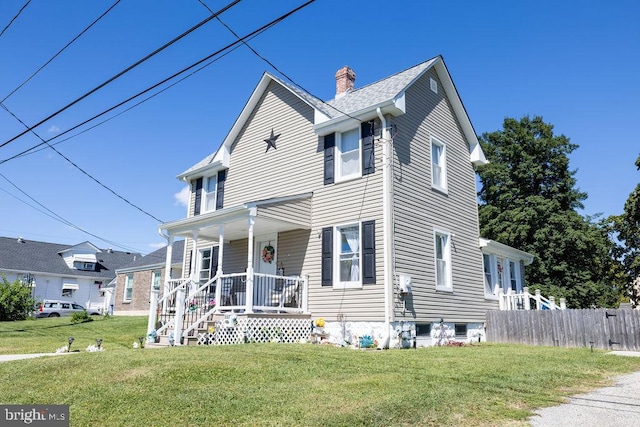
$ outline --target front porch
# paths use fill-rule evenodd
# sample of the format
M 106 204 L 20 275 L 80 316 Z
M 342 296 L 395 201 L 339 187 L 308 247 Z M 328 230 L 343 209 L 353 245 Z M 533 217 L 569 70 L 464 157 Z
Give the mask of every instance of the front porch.
M 560 298 L 559 305 L 556 305 L 555 299 L 552 295 L 547 298 L 541 295 L 541 291 L 537 288 L 534 294 L 530 294 L 528 287 L 524 287 L 521 293 L 515 292 L 511 289 L 510 289 L 505 293 L 503 289 L 499 289 L 498 293 L 499 303 L 499 308 L 501 311 L 520 310 L 566 310 L 566 305 L 565 298 Z

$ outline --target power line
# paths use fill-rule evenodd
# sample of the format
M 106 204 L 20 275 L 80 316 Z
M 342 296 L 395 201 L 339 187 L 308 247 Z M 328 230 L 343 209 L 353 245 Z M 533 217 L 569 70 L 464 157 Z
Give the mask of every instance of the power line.
M 31 1 L 32 0 L 28 0 L 22 7 L 18 12 L 10 21 L 0 33 L 0 38 L 5 32 L 19 16 L 23 11 L 29 4 Z
M 37 144 L 9 158 L 0 161 L 0 165 L 8 161 L 25 154 L 30 151 L 64 135 L 104 115 L 137 98 L 171 80 L 210 59 L 230 49 L 239 44 L 244 40 L 250 39 L 255 36 L 263 32 L 297 12 L 315 1 L 316 0 L 308 0 L 307 2 L 286 13 L 257 29 L 211 54 L 188 66 L 155 84 L 109 108 L 49 139 L 44 143 Z
M 112 82 L 141 64 L 202 26 L 213 19 L 218 15 L 222 13 L 239 3 L 242 0 L 234 0 L 218 11 L 215 15 L 210 16 L 181 34 L 128 67 L 118 73 L 73 101 L 37 123 L 10 139 L 1 144 L 0 147 L 1 148 L 21 137 L 50 119 L 58 115 L 89 96 Z
M 34 209 L 55 220 L 75 229 L 100 240 L 113 246 L 125 249 L 129 251 L 138 252 L 136 249 L 127 247 L 89 232 L 67 220 L 42 204 L 35 199 L 20 188 L 14 183 L 1 173 L 0 176 L 12 186 L 39 206 L 43 208 L 45 211 L 39 209 L 7 191 L 3 189 L 1 190 Z
M 260 59 L 266 63 L 282 76 L 288 80 L 293 85 L 309 95 L 317 99 L 325 105 L 341 114 L 359 122 L 362 120 L 356 118 L 332 105 L 329 104 L 306 89 L 287 75 L 268 59 L 259 53 L 244 40 L 241 42 L 253 53 Z M 237 38 L 240 36 L 218 16 L 215 18 L 230 32 Z M 200 4 L 204 6 L 210 13 L 214 13 L 203 0 L 198 0 Z
M 18 86 L 14 89 L 0 101 L 0 103 L 3 103 L 17 91 L 21 88 L 43 69 L 72 44 L 93 26 L 113 9 L 121 0 L 118 0 L 112 5 L 88 26 L 77 35 L 70 41 L 61 49 L 47 61 L 42 65 L 35 71 L 25 80 Z
M 162 224 L 163 221 L 131 202 L 122 196 L 90 174 L 55 148 L 49 144 L 37 133 L 32 129 L 31 131 L 34 135 L 65 160 L 85 175 L 123 201 L 148 216 Z M 4 109 L 13 117 L 24 126 L 29 127 L 24 122 L 11 111 L 0 101 L 0 106 Z

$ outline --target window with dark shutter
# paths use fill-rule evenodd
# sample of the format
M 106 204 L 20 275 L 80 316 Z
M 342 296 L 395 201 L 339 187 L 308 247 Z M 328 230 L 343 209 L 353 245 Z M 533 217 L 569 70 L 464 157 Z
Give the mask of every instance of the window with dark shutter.
M 334 183 L 334 163 L 335 141 L 335 133 L 324 136 L 324 183 L 325 185 Z
M 374 151 L 374 121 L 370 121 L 361 123 L 362 154 L 362 175 L 370 174 L 375 172 Z
M 322 286 L 332 286 L 333 282 L 333 227 L 322 228 L 322 250 L 321 248 L 322 255 L 321 266 L 322 270 L 321 275 L 321 282 Z
M 224 198 L 224 191 L 226 178 L 227 174 L 227 170 L 222 170 L 218 172 L 217 181 L 217 185 L 216 206 L 216 210 L 223 208 Z
M 375 251 L 375 220 L 362 222 L 362 247 L 363 269 L 362 280 L 364 284 L 376 284 Z
M 202 189 L 203 187 L 203 178 L 199 178 L 196 180 L 192 180 L 192 186 L 195 190 L 194 213 L 194 215 L 199 215 L 201 210 Z

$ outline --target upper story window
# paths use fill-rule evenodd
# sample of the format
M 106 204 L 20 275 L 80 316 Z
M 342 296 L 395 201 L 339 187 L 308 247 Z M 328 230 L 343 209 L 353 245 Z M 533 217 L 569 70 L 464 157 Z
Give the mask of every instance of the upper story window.
M 451 235 L 445 231 L 435 230 L 434 233 L 435 255 L 435 263 L 436 289 L 450 291 L 452 290 L 451 267 L 451 252 L 450 247 Z
M 360 130 L 357 128 L 337 134 L 336 167 L 336 180 L 339 181 L 361 176 L 361 149 Z
M 217 174 L 205 178 L 204 191 L 204 212 L 207 212 L 216 210 L 217 184 Z
M 447 191 L 447 179 L 446 156 L 446 146 L 443 142 L 432 136 L 431 139 L 431 170 L 432 188 L 445 192 Z

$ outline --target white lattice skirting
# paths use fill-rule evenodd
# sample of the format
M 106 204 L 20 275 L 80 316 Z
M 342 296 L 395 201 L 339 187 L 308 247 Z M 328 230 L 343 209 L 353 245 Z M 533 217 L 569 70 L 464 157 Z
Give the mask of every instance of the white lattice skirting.
M 202 332 L 198 333 L 197 340 L 197 345 L 223 345 L 247 343 L 253 342 L 258 343 L 272 342 L 293 343 L 305 342 L 309 340 L 311 331 L 312 323 L 310 319 L 264 318 L 244 318 L 240 317 L 235 322 L 231 322 L 221 320 L 214 323 L 215 332 Z

